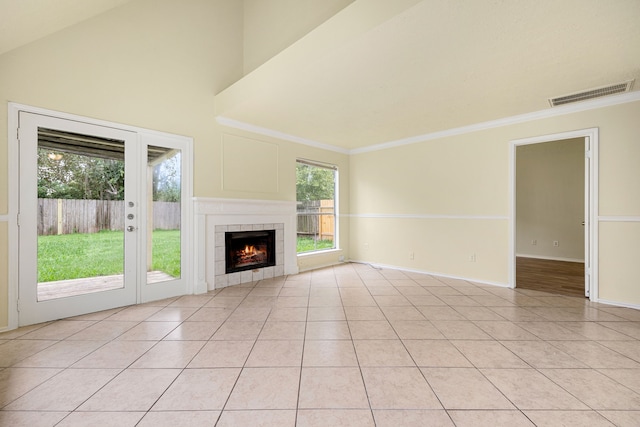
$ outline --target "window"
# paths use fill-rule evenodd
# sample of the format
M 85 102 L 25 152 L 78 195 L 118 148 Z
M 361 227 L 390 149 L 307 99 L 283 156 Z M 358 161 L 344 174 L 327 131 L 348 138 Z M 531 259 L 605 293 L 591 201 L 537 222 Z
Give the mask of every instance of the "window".
M 338 170 L 336 166 L 298 159 L 296 166 L 297 221 L 297 252 L 302 253 L 336 248 L 336 203 Z

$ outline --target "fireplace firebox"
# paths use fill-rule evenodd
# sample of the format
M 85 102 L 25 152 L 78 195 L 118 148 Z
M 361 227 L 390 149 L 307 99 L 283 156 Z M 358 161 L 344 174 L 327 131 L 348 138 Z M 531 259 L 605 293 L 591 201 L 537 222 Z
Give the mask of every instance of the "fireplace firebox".
M 275 266 L 276 264 L 275 230 L 263 230 L 259 231 L 247 231 L 225 232 L 225 248 L 226 274 L 259 268 Z

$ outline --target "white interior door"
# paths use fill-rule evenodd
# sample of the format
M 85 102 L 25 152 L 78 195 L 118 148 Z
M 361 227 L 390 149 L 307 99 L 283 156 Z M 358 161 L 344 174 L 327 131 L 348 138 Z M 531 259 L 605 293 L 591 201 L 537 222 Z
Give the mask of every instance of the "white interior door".
M 19 232 L 18 270 L 19 284 L 18 317 L 19 325 L 27 325 L 137 303 L 137 273 L 139 269 L 139 256 L 141 196 L 140 147 L 137 133 L 38 114 L 19 112 Z M 60 198 L 49 197 L 59 191 L 76 192 Z M 86 199 L 75 199 L 80 190 Z

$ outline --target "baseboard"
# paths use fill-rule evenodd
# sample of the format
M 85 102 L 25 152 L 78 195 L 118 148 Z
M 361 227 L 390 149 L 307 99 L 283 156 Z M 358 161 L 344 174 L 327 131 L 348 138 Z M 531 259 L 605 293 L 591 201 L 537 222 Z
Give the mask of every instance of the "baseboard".
M 557 257 L 547 256 L 535 255 L 516 253 L 516 257 L 530 258 L 537 259 L 548 260 L 557 261 L 570 262 L 583 263 L 586 261 L 583 259 L 577 259 L 571 258 Z
M 615 301 L 606 300 L 604 299 L 599 299 L 598 298 L 597 303 L 601 304 L 605 304 L 614 306 L 628 308 L 640 310 L 640 305 L 638 304 L 632 304 Z
M 433 272 L 422 270 L 412 269 L 404 267 L 382 264 L 364 261 L 354 260 L 350 260 L 347 262 L 366 264 L 376 268 L 405 271 L 414 273 L 425 274 L 437 277 L 460 280 L 481 284 L 505 288 L 510 288 L 509 284 L 505 283 L 488 281 L 482 279 L 478 279 L 459 276 L 449 275 L 437 272 Z

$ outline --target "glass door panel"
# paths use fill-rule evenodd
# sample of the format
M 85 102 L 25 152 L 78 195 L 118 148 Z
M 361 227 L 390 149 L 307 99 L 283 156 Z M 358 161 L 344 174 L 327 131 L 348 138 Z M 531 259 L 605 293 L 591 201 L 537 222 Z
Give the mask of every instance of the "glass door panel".
M 136 176 L 136 133 L 31 113 L 20 112 L 19 119 L 20 160 L 19 241 L 19 325 L 25 325 L 88 313 L 136 303 L 136 288 L 138 185 L 140 178 Z
M 43 301 L 123 288 L 124 284 L 124 187 L 125 179 L 124 156 L 124 141 L 38 127 L 37 195 L 38 199 L 37 301 Z
M 147 192 L 148 196 L 147 213 L 147 283 L 151 284 L 181 279 L 182 252 L 181 248 L 182 198 L 182 161 L 181 150 L 167 147 L 151 146 L 147 146 Z

